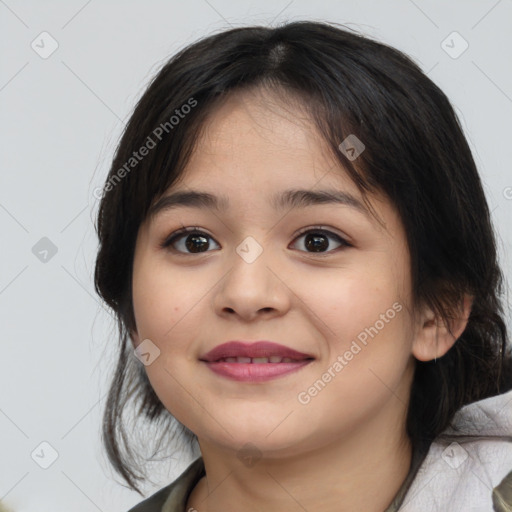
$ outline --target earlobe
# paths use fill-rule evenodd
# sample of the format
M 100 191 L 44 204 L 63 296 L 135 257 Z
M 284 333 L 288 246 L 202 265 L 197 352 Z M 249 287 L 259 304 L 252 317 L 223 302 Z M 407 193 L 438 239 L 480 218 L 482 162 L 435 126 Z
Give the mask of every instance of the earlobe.
M 417 359 L 421 361 L 427 361 L 434 360 L 443 356 L 450 350 L 466 328 L 470 314 L 473 301 L 473 296 L 465 294 L 462 307 L 459 311 L 457 317 L 450 320 L 449 325 L 446 325 L 442 318 L 435 316 L 433 311 L 429 308 L 426 309 L 418 321 L 418 326 L 412 349 L 412 355 Z

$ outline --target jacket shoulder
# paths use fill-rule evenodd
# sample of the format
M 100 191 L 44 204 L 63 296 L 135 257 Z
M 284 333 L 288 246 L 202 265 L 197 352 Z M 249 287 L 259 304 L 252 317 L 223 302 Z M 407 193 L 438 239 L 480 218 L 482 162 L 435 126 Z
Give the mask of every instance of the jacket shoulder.
M 128 512 L 161 512 L 162 508 L 165 503 L 174 484 L 173 482 L 167 486 L 161 489 L 143 501 L 131 508 Z
M 187 469 L 173 482 L 155 493 L 129 510 L 128 512 L 181 512 L 185 509 L 188 496 L 196 484 L 205 474 L 204 463 L 201 456 L 187 467 Z
M 493 489 L 492 500 L 493 498 L 493 505 L 496 512 L 508 512 L 512 511 L 512 470 L 501 482 L 498 486 Z

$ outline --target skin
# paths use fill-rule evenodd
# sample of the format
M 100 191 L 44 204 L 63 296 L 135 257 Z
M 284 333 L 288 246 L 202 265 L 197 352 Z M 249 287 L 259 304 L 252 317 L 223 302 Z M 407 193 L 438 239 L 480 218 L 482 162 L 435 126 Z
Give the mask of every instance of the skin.
M 371 202 L 384 224 L 348 206 L 330 204 L 275 211 L 267 201 L 272 194 L 291 188 L 314 190 L 330 186 L 363 198 L 329 151 L 305 113 L 270 93 L 257 90 L 234 93 L 214 111 L 184 173 L 171 190 L 197 189 L 229 197 L 230 207 L 224 212 L 185 207 L 167 211 L 141 224 L 134 253 L 133 295 L 136 329 L 132 336 L 134 347 L 147 338 L 159 348 L 161 354 L 146 368 L 152 386 L 167 410 L 197 435 L 207 474 L 194 488 L 187 505 L 201 512 L 260 511 L 285 512 L 309 510 L 381 512 L 389 505 L 407 475 L 411 460 L 411 446 L 404 429 L 415 358 L 426 361 L 444 355 L 465 328 L 470 306 L 466 301 L 460 319 L 452 325 L 453 337 L 428 308 L 412 310 L 409 254 L 402 222 L 392 205 L 383 197 L 371 195 Z M 314 362 L 294 373 L 265 382 L 239 383 L 217 375 L 198 358 L 218 344 L 231 340 L 263 340 L 278 342 L 314 356 Z M 372 326 L 397 302 L 403 307 L 306 405 L 297 398 L 325 373 L 365 328 Z M 207 252 L 187 253 L 186 235 L 174 244 L 175 253 L 158 245 L 181 226 L 199 227 L 210 237 Z M 308 249 L 299 230 L 321 226 L 351 243 L 343 247 L 336 238 L 327 238 L 329 246 L 320 253 Z M 250 235 L 264 250 L 250 265 L 235 250 Z M 247 442 L 255 446 L 260 459 L 250 467 L 237 457 Z

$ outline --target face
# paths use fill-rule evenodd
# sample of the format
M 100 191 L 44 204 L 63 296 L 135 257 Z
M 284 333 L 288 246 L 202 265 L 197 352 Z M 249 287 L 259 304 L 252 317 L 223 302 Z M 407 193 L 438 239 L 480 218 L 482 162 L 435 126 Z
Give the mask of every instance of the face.
M 200 441 L 228 450 L 238 450 L 249 441 L 269 457 L 298 454 L 350 436 L 370 436 L 403 424 L 412 376 L 412 349 L 415 333 L 410 314 L 409 254 L 401 221 L 393 207 L 381 197 L 369 196 L 383 226 L 364 209 L 362 197 L 303 113 L 257 92 L 237 93 L 214 111 L 181 179 L 165 195 L 180 191 L 202 191 L 220 198 L 218 210 L 211 205 L 167 205 L 141 226 L 136 243 L 133 273 L 133 298 L 137 332 L 132 333 L 135 347 L 146 339 L 161 352 L 145 369 L 155 392 L 170 413 L 197 435 Z M 240 381 L 217 373 L 200 358 L 211 349 L 232 339 L 247 342 L 269 340 L 313 357 L 311 361 L 292 372 L 257 381 Z M 353 201 L 277 205 L 279 199 L 290 189 L 338 191 Z M 171 236 L 184 227 L 194 228 L 194 232 Z

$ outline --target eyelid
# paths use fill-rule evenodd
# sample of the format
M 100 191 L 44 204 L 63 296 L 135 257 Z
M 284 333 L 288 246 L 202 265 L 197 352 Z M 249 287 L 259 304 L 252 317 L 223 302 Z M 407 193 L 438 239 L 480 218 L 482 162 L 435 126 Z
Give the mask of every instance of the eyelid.
M 313 225 L 313 226 L 302 228 L 293 235 L 294 239 L 298 237 L 311 231 L 324 232 L 337 237 L 348 244 L 350 244 L 350 239 L 347 235 L 337 232 L 336 228 L 324 225 Z

